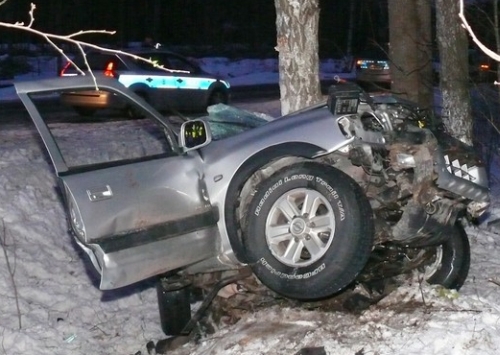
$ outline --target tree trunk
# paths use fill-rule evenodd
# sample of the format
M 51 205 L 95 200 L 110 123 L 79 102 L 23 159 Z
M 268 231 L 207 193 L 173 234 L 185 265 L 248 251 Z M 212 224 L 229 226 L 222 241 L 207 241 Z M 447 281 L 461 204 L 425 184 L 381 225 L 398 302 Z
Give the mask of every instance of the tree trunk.
M 395 94 L 418 103 L 423 108 L 429 108 L 433 105 L 432 66 L 431 11 L 430 0 L 388 0 L 389 11 L 390 53 L 389 57 L 391 62 L 390 66 L 392 82 L 391 89 Z
M 458 139 L 470 145 L 472 144 L 472 122 L 471 107 L 468 80 L 469 82 L 468 65 L 468 45 L 467 36 L 458 16 L 459 12 L 459 3 L 455 0 L 436 0 L 437 32 L 437 36 L 440 59 L 440 84 L 442 95 L 442 115 L 444 126 L 448 132 Z
M 390 42 L 389 56 L 391 61 L 390 66 L 391 77 L 392 81 L 391 90 L 396 94 L 407 99 L 418 102 L 419 83 L 418 72 L 419 61 L 417 56 L 418 50 L 418 28 L 416 12 L 416 0 L 388 0 L 389 16 Z
M 282 115 L 316 103 L 321 100 L 321 92 L 319 76 L 318 36 L 319 24 L 319 0 L 275 0 L 277 37 L 277 44 L 276 49 L 279 53 L 279 79 Z
M 418 55 L 421 66 L 419 69 L 419 97 L 417 101 L 422 108 L 432 108 L 434 105 L 434 85 L 433 62 L 433 50 L 432 27 L 432 11 L 431 0 L 417 0 L 418 26 L 419 41 L 418 42 Z

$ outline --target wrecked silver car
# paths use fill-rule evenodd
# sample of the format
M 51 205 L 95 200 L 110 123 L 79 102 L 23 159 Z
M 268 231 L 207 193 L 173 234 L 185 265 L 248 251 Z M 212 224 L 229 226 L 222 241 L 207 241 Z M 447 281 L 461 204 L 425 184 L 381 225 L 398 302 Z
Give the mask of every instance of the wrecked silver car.
M 15 84 L 16 89 L 43 140 L 57 174 L 71 229 L 77 243 L 87 254 L 100 275 L 100 289 L 107 290 L 118 288 L 155 276 L 176 277 L 175 287 L 170 288 L 172 295 L 187 283 L 179 282 L 194 274 L 241 269 L 248 266 L 265 286 L 286 297 L 304 300 L 320 299 L 333 295 L 356 281 L 387 273 L 387 269 L 408 270 L 423 269 L 427 280 L 451 288 L 460 288 L 467 276 L 470 254 L 468 241 L 461 222 L 479 218 L 490 204 L 486 171 L 471 149 L 443 133 L 432 131 L 427 117 L 411 104 L 391 96 L 369 96 L 356 86 L 341 84 L 330 87 L 328 101 L 273 120 L 222 109 L 202 118 L 174 123 L 116 81 L 102 77 L 71 77 Z M 99 126 L 90 138 L 88 150 L 75 152 L 62 120 L 67 118 L 71 124 L 78 124 L 63 107 L 56 110 L 44 100 L 57 98 L 61 93 L 92 89 L 95 85 L 145 113 L 143 119 L 121 123 L 110 113 L 95 117 Z M 180 321 L 164 331 L 178 334 L 186 324 Z M 179 307 L 162 304 L 167 310 L 179 317 Z

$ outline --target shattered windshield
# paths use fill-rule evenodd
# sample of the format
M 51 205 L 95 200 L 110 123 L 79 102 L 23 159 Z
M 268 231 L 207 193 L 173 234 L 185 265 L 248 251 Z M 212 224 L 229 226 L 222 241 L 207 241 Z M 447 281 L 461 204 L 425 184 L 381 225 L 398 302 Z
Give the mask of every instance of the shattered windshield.
M 253 128 L 263 125 L 274 119 L 274 117 L 260 113 L 247 111 L 223 104 L 216 104 L 218 105 L 209 106 L 207 110 L 209 115 L 203 117 L 209 124 L 212 134 L 214 140 L 218 140 L 232 136 Z

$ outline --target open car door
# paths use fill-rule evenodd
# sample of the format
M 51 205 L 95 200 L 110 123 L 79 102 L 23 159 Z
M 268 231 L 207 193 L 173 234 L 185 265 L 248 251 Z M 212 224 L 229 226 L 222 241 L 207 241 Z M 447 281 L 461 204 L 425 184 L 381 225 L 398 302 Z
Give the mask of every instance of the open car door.
M 88 254 L 93 264 L 101 274 L 100 289 L 111 289 L 127 285 L 165 272 L 201 261 L 216 255 L 216 226 L 218 214 L 206 195 L 203 178 L 202 163 L 197 151 L 179 154 L 175 135 L 158 113 L 118 83 L 105 81 L 99 90 L 109 90 L 116 98 L 127 99 L 127 105 L 146 105 L 145 118 L 137 120 L 124 120 L 121 112 L 110 110 L 101 110 L 91 118 L 82 118 L 70 108 L 60 104 L 58 89 L 70 90 L 89 89 L 81 85 L 82 78 L 50 79 L 43 84 L 18 83 L 16 89 L 43 140 L 55 169 L 67 211 L 69 221 L 77 242 Z

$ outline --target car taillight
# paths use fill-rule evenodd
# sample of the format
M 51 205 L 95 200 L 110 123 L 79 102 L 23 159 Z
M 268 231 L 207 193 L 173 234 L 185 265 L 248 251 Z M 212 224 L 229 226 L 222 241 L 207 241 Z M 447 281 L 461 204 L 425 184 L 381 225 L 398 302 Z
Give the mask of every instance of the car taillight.
M 105 70 L 104 71 L 104 75 L 108 77 L 114 78 L 118 77 L 117 76 L 114 70 L 114 64 L 113 62 L 109 62 L 106 66 Z
M 488 71 L 490 70 L 490 66 L 487 64 L 481 64 L 480 66 L 480 70 L 483 71 Z
M 65 74 L 65 72 L 69 67 L 72 64 L 69 62 L 67 62 L 63 68 L 61 70 L 59 74 L 62 78 L 62 76 L 66 76 L 68 74 Z

